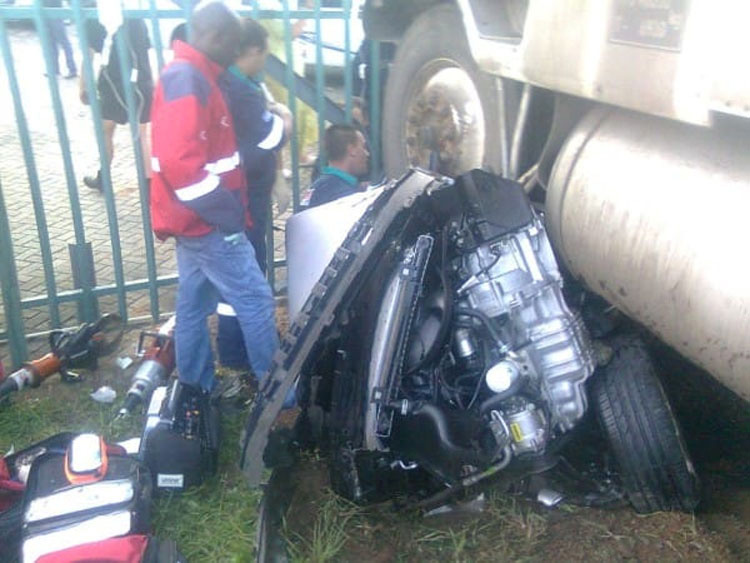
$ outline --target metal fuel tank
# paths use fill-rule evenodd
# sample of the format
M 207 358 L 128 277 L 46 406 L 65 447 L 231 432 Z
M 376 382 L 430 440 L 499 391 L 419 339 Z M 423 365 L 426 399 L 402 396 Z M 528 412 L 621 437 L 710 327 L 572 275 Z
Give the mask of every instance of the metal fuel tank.
M 590 288 L 746 399 L 750 398 L 750 130 L 733 123 L 704 128 L 613 109 L 596 108 L 581 121 L 566 142 L 555 163 L 548 186 L 546 221 L 554 246 L 572 272 Z

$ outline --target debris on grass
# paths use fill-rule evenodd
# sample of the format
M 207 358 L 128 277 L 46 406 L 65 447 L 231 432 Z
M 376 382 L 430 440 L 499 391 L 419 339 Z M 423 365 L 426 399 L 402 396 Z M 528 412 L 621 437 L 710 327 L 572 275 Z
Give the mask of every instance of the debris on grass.
M 109 386 L 102 386 L 95 391 L 90 394 L 90 397 L 95 401 L 100 403 L 109 404 L 113 403 L 117 396 L 116 391 Z
M 130 366 L 133 364 L 133 359 L 128 356 L 121 356 L 116 359 L 116 364 L 120 369 L 124 371 Z

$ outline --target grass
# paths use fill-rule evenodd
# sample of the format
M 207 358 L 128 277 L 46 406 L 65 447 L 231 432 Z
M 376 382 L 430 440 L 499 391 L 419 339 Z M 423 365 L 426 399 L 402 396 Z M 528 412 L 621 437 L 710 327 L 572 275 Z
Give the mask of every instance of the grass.
M 388 504 L 365 507 L 355 505 L 340 498 L 328 489 L 323 489 L 319 494 L 292 508 L 284 532 L 292 561 L 316 563 L 327 561 L 443 561 L 447 562 L 517 560 L 529 559 L 533 556 L 547 529 L 546 517 L 533 505 L 523 500 L 497 492 L 488 492 L 482 511 L 477 513 L 454 513 L 427 518 L 415 512 L 395 513 Z M 308 460 L 308 473 L 325 468 L 324 464 L 313 463 Z M 316 476 L 308 474 L 309 479 L 316 483 Z
M 349 538 L 349 529 L 353 520 L 361 513 L 361 508 L 337 496 L 331 490 L 326 490 L 318 507 L 318 513 L 311 528 L 302 532 L 292 531 L 286 525 L 284 532 L 288 538 L 288 551 L 293 562 L 303 562 L 320 563 L 336 560 Z
M 223 440 L 217 474 L 201 486 L 182 495 L 158 497 L 153 504 L 153 528 L 158 536 L 176 540 L 180 550 L 191 563 L 226 561 L 252 561 L 254 557 L 257 509 L 261 496 L 260 491 L 249 489 L 236 465 L 240 430 L 243 419 L 240 414 L 223 417 Z M 110 442 L 140 436 L 143 421 L 139 415 L 122 422 L 112 422 L 121 401 L 108 405 L 97 404 L 88 395 L 90 389 L 83 384 L 66 385 L 51 380 L 44 386 L 17 396 L 12 403 L 0 405 L 0 456 L 12 448 L 21 449 L 61 431 L 101 433 Z

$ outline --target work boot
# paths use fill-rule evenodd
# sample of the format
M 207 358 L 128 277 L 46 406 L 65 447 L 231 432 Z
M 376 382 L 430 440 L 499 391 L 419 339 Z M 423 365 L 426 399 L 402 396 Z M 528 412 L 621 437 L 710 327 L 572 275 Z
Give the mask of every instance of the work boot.
M 83 182 L 85 186 L 91 189 L 97 190 L 100 192 L 102 191 L 101 172 L 99 169 L 96 176 L 88 176 L 84 177 Z

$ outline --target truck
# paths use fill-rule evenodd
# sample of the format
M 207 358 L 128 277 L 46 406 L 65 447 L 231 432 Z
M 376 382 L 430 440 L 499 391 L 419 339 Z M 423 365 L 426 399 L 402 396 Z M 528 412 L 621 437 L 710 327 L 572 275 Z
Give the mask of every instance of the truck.
M 699 478 L 643 335 L 651 334 L 709 373 L 744 400 L 750 400 L 750 309 L 743 227 L 750 177 L 750 159 L 745 150 L 750 130 L 750 79 L 735 71 L 748 38 L 740 28 L 750 9 L 737 2 L 718 10 L 696 0 L 366 0 L 362 19 L 368 39 L 396 44 L 383 95 L 381 143 L 386 175 L 394 180 L 379 193 L 354 196 L 298 214 L 287 222 L 290 314 L 294 321 L 248 419 L 241 464 L 251 483 L 260 480 L 262 454 L 285 395 L 296 380 L 307 438 L 328 453 L 332 489 L 355 502 L 375 501 L 411 491 L 431 491 L 420 507 L 501 475 L 512 479 L 555 470 L 567 445 L 579 439 L 592 410 L 615 461 L 602 501 L 626 498 L 637 511 L 693 510 L 699 501 Z
M 384 94 L 382 141 L 385 169 L 394 176 L 410 165 L 433 169 L 450 176 L 479 166 L 518 180 L 541 202 L 554 249 L 577 279 L 746 400 L 750 400 L 750 292 L 747 288 L 748 261 L 742 258 L 747 235 L 743 227 L 750 196 L 750 157 L 745 149 L 750 133 L 750 77 L 739 70 L 750 39 L 740 25 L 750 14 L 744 2 L 727 2 L 720 7 L 697 0 L 434 0 L 368 0 L 362 17 L 368 38 L 397 43 Z

